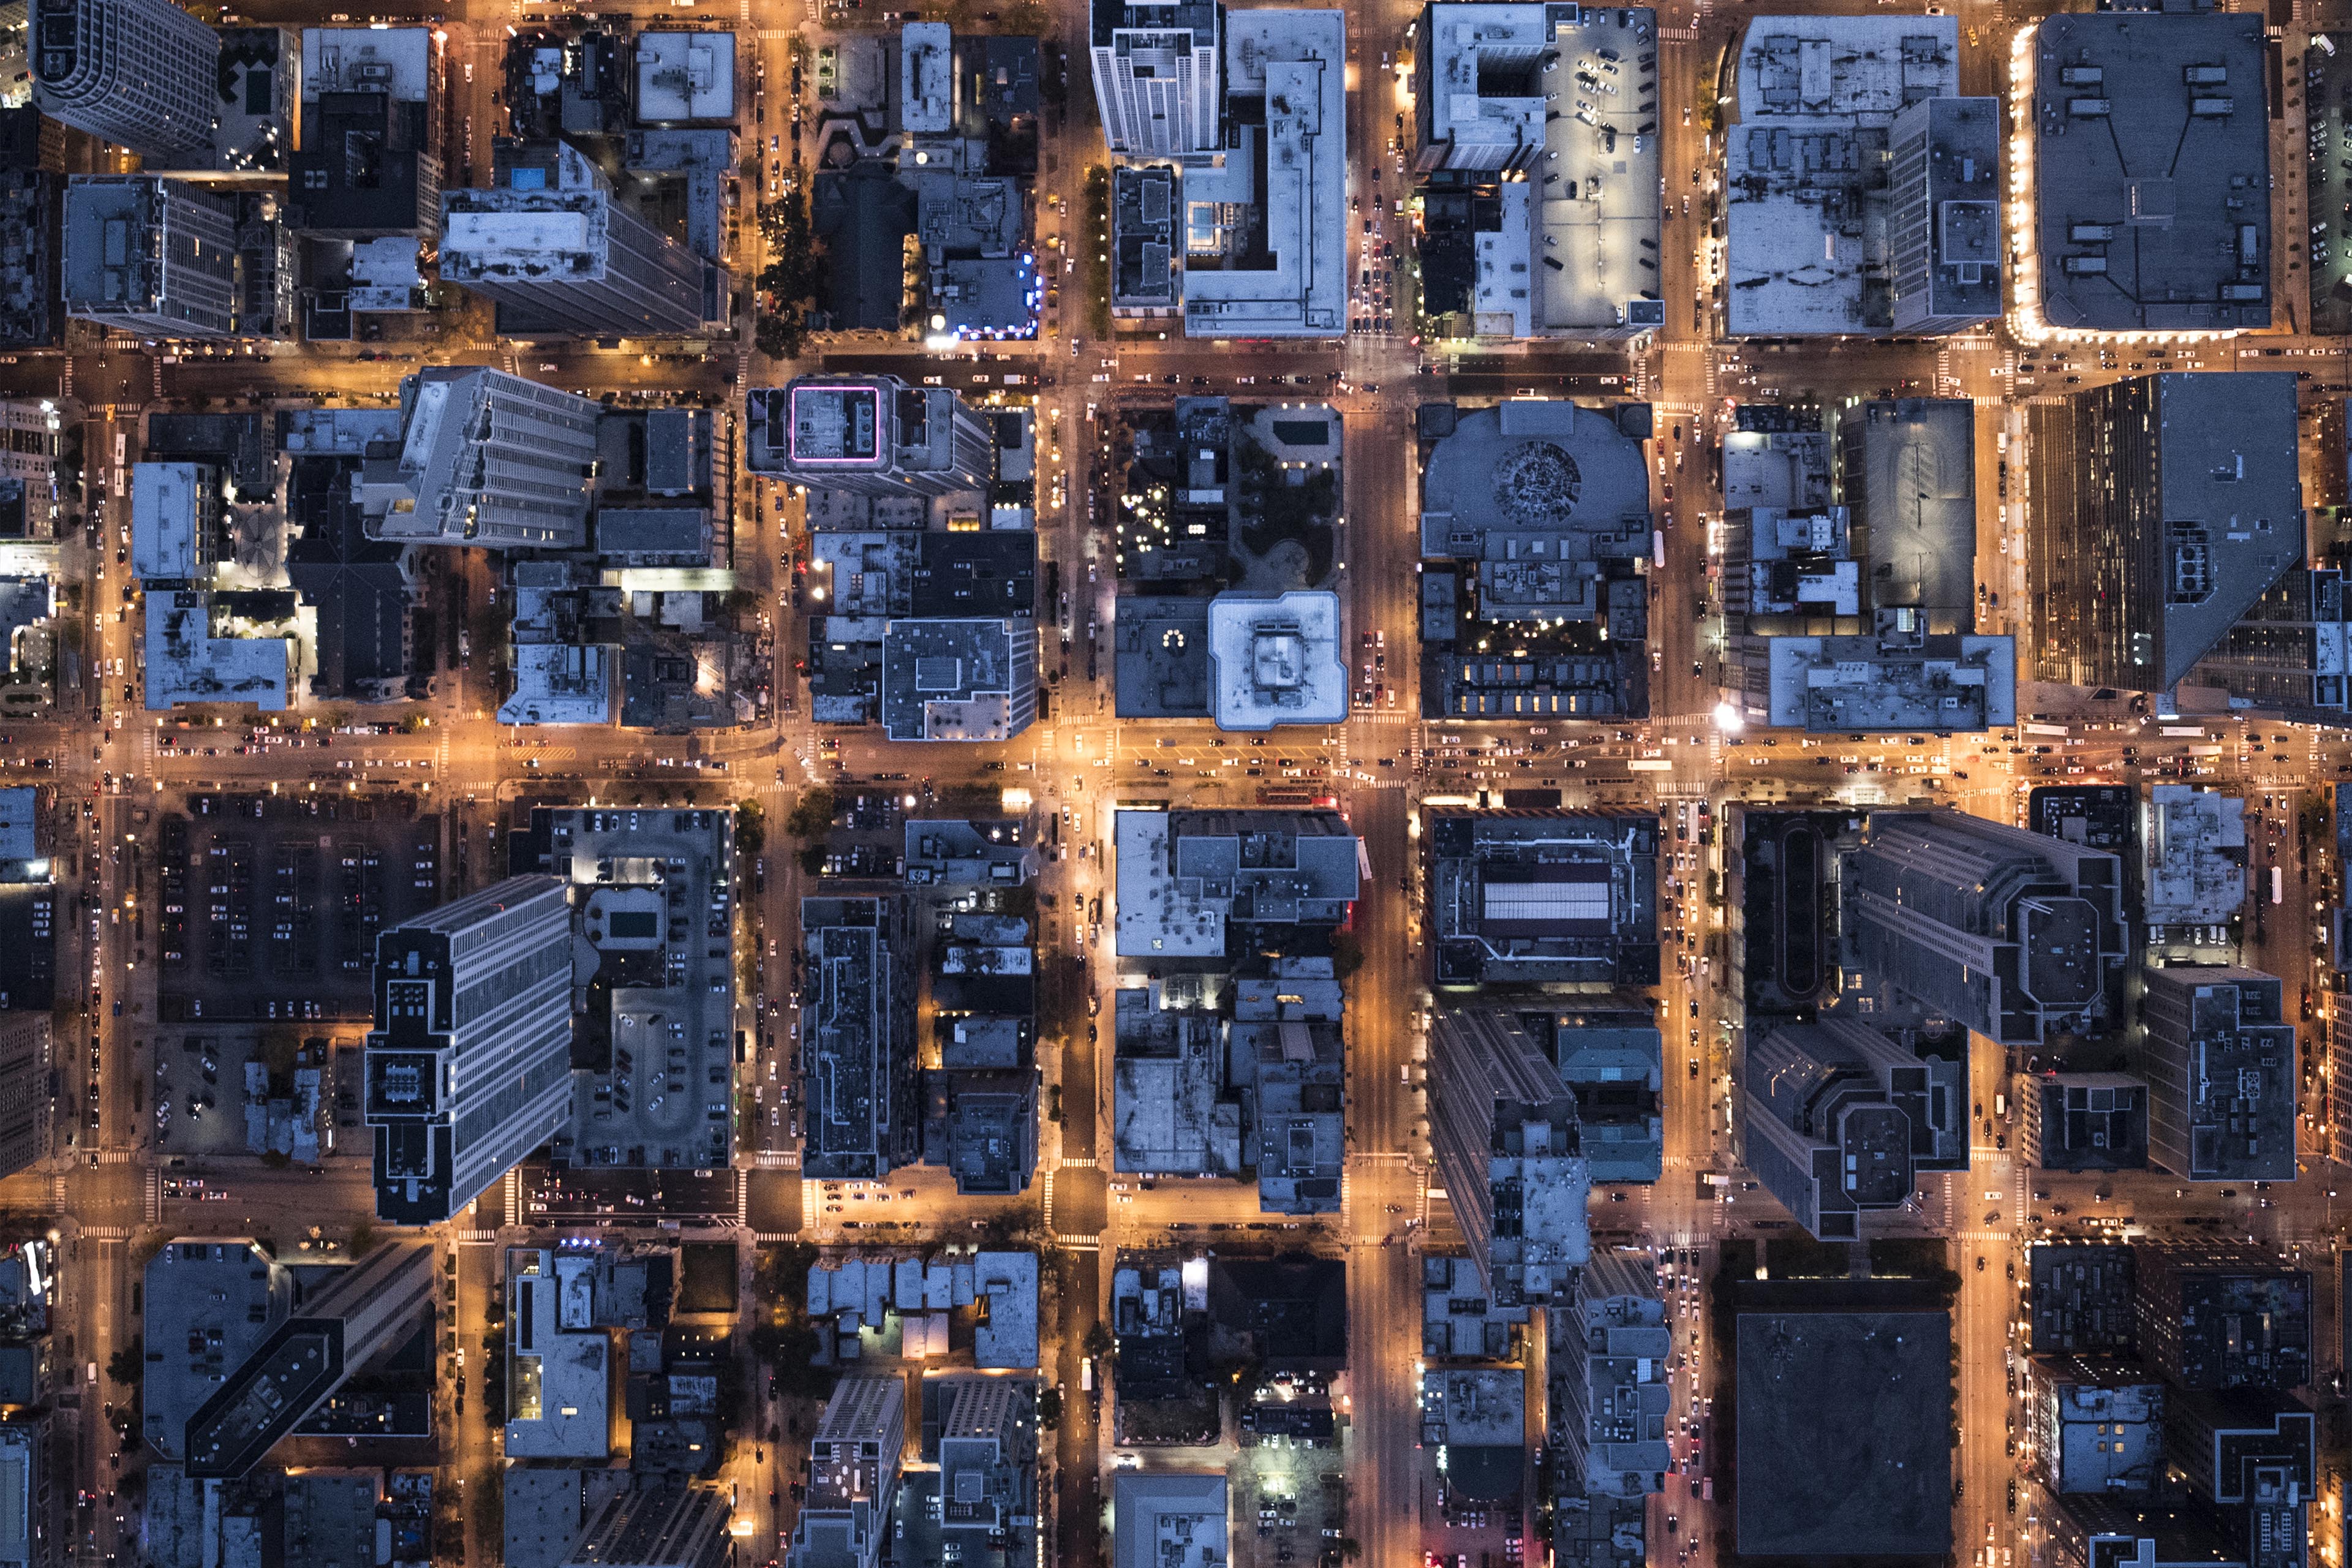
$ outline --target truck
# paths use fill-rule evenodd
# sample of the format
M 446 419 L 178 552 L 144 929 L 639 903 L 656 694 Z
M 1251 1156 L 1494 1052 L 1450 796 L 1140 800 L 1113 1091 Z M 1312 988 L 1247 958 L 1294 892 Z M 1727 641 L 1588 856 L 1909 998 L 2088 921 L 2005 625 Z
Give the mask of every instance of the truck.
M 2273 865 L 2271 868 L 2271 900 L 2273 905 L 2284 904 L 2284 887 L 2283 868 Z

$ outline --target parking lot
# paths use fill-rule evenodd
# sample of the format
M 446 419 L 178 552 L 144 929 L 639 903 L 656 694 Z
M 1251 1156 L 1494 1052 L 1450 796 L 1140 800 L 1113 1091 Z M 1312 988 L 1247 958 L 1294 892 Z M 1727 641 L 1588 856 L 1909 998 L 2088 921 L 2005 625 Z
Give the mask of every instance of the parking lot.
M 346 1062 L 355 1063 L 361 1032 L 347 1026 L 341 1035 L 282 1022 L 277 1025 L 165 1026 L 157 1032 L 152 1102 L 159 1148 L 168 1154 L 204 1157 L 265 1154 L 301 1163 L 317 1163 L 332 1152 L 366 1154 L 367 1144 L 356 1131 L 344 1129 L 338 1142 L 334 1111 L 336 1045 L 353 1048 Z
M 161 1018 L 170 1023 L 290 1021 L 302 1025 L 367 1018 L 371 1009 L 370 973 L 377 933 L 436 906 L 442 900 L 441 820 L 416 811 L 416 796 L 397 794 L 387 796 L 195 795 L 159 820 L 157 837 Z

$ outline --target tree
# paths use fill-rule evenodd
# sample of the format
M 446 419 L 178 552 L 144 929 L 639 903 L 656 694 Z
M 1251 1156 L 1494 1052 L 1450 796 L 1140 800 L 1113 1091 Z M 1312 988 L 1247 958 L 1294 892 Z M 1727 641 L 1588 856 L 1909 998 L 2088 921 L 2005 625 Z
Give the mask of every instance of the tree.
M 756 799 L 746 799 L 739 804 L 736 815 L 736 845 L 740 851 L 756 856 L 764 848 L 765 820 L 764 808 Z
M 107 1363 L 107 1374 L 112 1382 L 126 1388 L 137 1388 L 142 1384 L 144 1369 L 143 1335 L 135 1335 L 113 1352 Z
M 803 840 L 820 838 L 828 833 L 833 824 L 836 807 L 835 797 L 830 789 L 820 786 L 803 791 L 786 817 L 785 829 L 793 837 Z
M 1059 1388 L 1047 1388 L 1039 1394 L 1036 1410 L 1041 1430 L 1051 1431 L 1057 1429 L 1063 1415 L 1063 1397 Z
M 346 1244 L 347 1255 L 355 1259 L 373 1249 L 379 1237 L 373 1224 L 364 1218 L 355 1223 L 349 1234 Z
M 1343 983 L 1360 971 L 1367 960 L 1360 941 L 1351 931 L 1336 931 L 1330 940 L 1334 976 Z
M 1088 1327 L 1083 1340 L 1083 1350 L 1086 1354 L 1098 1358 L 1108 1355 L 1115 1346 L 1113 1337 L 1106 1324 L 1098 1320 Z
M 1336 1543 L 1337 1549 L 1343 1559 L 1350 1562 L 1360 1560 L 1363 1553 L 1363 1549 L 1360 1542 L 1353 1537 L 1342 1537 Z

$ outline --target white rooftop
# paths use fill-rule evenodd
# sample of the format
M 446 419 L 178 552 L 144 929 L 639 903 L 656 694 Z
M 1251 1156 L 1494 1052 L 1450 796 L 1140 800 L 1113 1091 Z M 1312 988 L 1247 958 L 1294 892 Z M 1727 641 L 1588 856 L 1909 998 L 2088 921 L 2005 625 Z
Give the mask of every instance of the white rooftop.
M 1203 164 L 1188 169 L 1183 184 L 1188 228 L 1200 222 L 1214 226 L 1219 205 L 1262 205 L 1271 268 L 1235 270 L 1187 268 L 1184 283 L 1186 335 L 1209 338 L 1339 337 L 1347 331 L 1348 174 L 1346 153 L 1346 14 L 1337 9 L 1232 11 L 1226 17 L 1225 69 L 1228 94 L 1265 97 L 1264 156 L 1265 189 L 1255 190 L 1248 149 L 1226 153 L 1222 168 Z
M 595 1262 L 592 1256 L 520 1248 L 509 1252 L 509 1390 L 505 1452 L 511 1458 L 602 1458 L 609 1455 L 610 1335 L 605 1330 L 583 1326 L 593 1321 L 590 1307 Z
M 902 27 L 900 59 L 900 128 L 909 135 L 942 135 L 952 130 L 954 120 L 952 29 L 948 23 L 913 22 Z
M 1276 596 L 1226 592 L 1210 604 L 1208 631 L 1212 715 L 1221 730 L 1260 732 L 1282 724 L 1337 724 L 1348 719 L 1348 671 L 1341 641 L 1339 598 L 1335 591 L 1292 591 Z
M 498 709 L 498 722 L 518 726 L 607 724 L 614 721 L 619 671 L 608 647 L 602 645 L 574 646 L 551 643 L 526 643 L 513 647 L 515 690 Z
M 387 91 L 396 101 L 421 102 L 426 100 L 436 59 L 430 28 L 313 27 L 303 31 L 300 89 L 305 102 L 314 102 L 325 93 L 357 90 Z
M 602 275 L 604 264 L 607 199 L 603 192 L 496 189 L 451 192 L 445 195 L 441 266 L 443 278 L 457 281 L 485 277 L 553 277 L 558 280 Z
M 641 123 L 691 121 L 731 121 L 735 116 L 736 37 L 731 31 L 649 31 L 639 34 L 636 42 L 636 117 Z
M 132 572 L 143 582 L 161 580 L 192 581 L 199 575 L 204 559 L 199 538 L 199 492 L 204 478 L 197 465 L 184 462 L 140 462 L 132 466 Z
M 145 596 L 145 705 L 152 711 L 189 703 L 252 703 L 266 710 L 279 711 L 287 708 L 296 646 L 285 628 L 226 628 L 239 635 L 214 636 L 211 595 L 199 591 L 155 591 Z
M 1727 132 L 1727 326 L 1733 336 L 1855 334 L 1885 331 L 1892 326 L 1887 275 L 1888 129 L 1896 113 L 1912 102 L 1958 93 L 1958 18 L 1907 16 L 1770 16 L 1753 19 L 1743 39 L 1738 69 L 1738 122 Z
M 2223 924 L 2240 911 L 2247 896 L 2247 843 L 2244 821 L 2245 799 L 2177 784 L 2153 786 L 2144 808 L 2143 846 L 2147 920 L 2151 925 Z

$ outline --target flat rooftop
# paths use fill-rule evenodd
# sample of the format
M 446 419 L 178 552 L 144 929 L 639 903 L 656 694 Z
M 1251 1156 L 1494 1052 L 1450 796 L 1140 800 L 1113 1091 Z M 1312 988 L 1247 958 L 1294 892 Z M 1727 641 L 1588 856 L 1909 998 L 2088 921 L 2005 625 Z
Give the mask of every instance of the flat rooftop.
M 645 31 L 635 36 L 636 118 L 643 124 L 689 121 L 733 121 L 735 114 L 736 37 L 731 31 Z
M 2116 11 L 2053 16 L 2040 25 L 2032 44 L 2032 190 L 2038 257 L 2020 283 L 2038 282 L 2039 300 L 2026 300 L 2027 315 L 2063 332 L 2221 332 L 2265 328 L 2272 321 L 2269 137 L 2263 19 L 2253 14 Z
M 1117 955 L 1125 958 L 1223 957 L 1229 921 L 1267 924 L 1339 923 L 1359 892 L 1359 843 L 1338 813 L 1328 811 L 1120 810 L 1115 815 Z
M 891 741 L 1004 741 L 1024 730 L 1035 710 L 1036 637 L 1034 624 L 1024 619 L 906 619 L 888 622 L 882 637 L 881 713 Z
M 1958 92 L 1958 18 L 1956 16 L 1769 16 L 1754 18 L 1743 37 L 1737 69 L 1738 120 L 1726 139 L 1727 326 L 1734 336 L 1867 334 L 1891 330 L 1888 222 L 1890 133 L 1895 116 L 1914 103 Z
M 575 983 L 586 992 L 578 1006 L 604 1032 L 602 1061 L 575 1075 L 569 1158 L 574 1165 L 705 1169 L 726 1165 L 731 1150 L 734 1003 L 730 909 L 735 871 L 731 813 L 714 811 L 562 809 L 545 813 L 549 851 L 545 870 L 571 884 L 575 911 Z
M 2247 898 L 2248 850 L 2244 821 L 2245 799 L 2179 784 L 2153 784 L 2143 808 L 2142 853 L 2144 915 L 2150 924 L 2223 924 L 2240 911 Z
M 1736 1539 L 1741 1554 L 1815 1557 L 1942 1556 L 1951 1550 L 1951 1322 L 1941 1311 L 1748 1310 L 1737 1317 L 1739 1485 Z
M 425 102 L 430 95 L 434 52 L 430 27 L 373 28 L 328 26 L 302 28 L 300 89 L 306 104 L 315 103 L 323 94 L 350 91 L 387 92 L 395 102 Z
M 1345 13 L 1336 9 L 1274 9 L 1225 14 L 1224 83 L 1228 98 L 1256 99 L 1264 104 L 1262 122 L 1244 125 L 1242 148 L 1225 153 L 1222 166 L 1202 165 L 1188 170 L 1184 189 L 1188 234 L 1184 313 L 1186 336 L 1209 338 L 1339 337 L 1347 331 L 1348 258 L 1347 62 Z M 1247 237 L 1221 232 L 1220 209 L 1255 209 Z M 1202 258 L 1223 251 L 1227 266 L 1204 267 Z
M 1212 712 L 1219 730 L 1261 733 L 1285 724 L 1339 724 L 1348 718 L 1349 681 L 1346 654 L 1342 647 L 1340 595 L 1331 591 L 1294 591 L 1273 595 L 1224 593 L 1210 602 L 1207 634 Z
M 1223 1568 L 1228 1560 L 1230 1531 L 1228 1480 L 1221 1472 L 1116 1470 L 1113 1475 L 1112 1525 L 1115 1568 Z
M 1956 637 L 1773 637 L 1769 639 L 1770 693 L 1768 723 L 1815 732 L 1923 731 L 1942 733 L 1974 732 L 2016 722 L 2015 638 L 2004 635 Z

